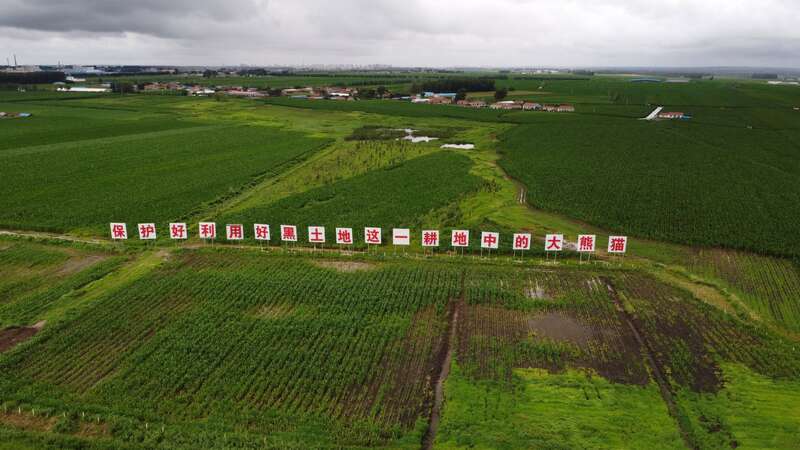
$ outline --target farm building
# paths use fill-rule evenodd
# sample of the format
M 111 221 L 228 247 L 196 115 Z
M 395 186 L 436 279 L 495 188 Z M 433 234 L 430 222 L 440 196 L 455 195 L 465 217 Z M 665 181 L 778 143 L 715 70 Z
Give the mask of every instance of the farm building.
M 314 91 L 314 89 L 310 87 L 306 87 L 304 88 L 290 88 L 284 89 L 280 92 L 284 96 L 290 96 L 304 94 L 312 94 Z
M 574 106 L 569 104 L 545 104 L 541 109 L 548 112 L 574 112 L 575 110 Z
M 481 100 L 460 100 L 456 102 L 458 106 L 474 108 L 482 108 L 486 107 L 486 102 L 485 102 Z
M 350 88 L 342 88 L 331 87 L 323 89 L 325 93 L 332 98 L 346 98 L 355 96 L 358 92 L 354 89 Z
M 498 109 L 507 110 L 522 109 L 522 102 L 516 101 L 500 101 L 490 105 L 490 109 Z
M 229 95 L 238 97 L 255 98 L 265 97 L 268 95 L 260 91 L 255 90 L 230 90 L 225 92 Z
M 432 104 L 450 104 L 454 101 L 451 98 L 437 95 L 429 98 L 429 103 Z
M 194 96 L 206 96 L 215 94 L 215 90 L 199 86 L 194 86 L 186 88 L 187 95 Z
M 542 110 L 542 105 L 538 103 L 529 102 L 525 102 L 524 104 L 523 102 L 522 109 L 525 110 L 531 110 L 535 111 Z

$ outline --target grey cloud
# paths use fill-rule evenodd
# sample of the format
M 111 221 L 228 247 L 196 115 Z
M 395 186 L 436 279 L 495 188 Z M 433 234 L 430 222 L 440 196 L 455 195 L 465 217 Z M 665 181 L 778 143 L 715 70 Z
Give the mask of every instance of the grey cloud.
M 598 65 L 614 64 L 713 65 L 769 64 L 800 67 L 800 4 L 794 0 L 462 0 L 225 0 L 175 0 L 169 1 L 71 0 L 66 4 L 53 0 L 0 0 L 0 51 L 6 48 L 34 53 L 38 59 L 59 51 L 66 57 L 95 60 L 96 55 L 111 55 L 113 62 L 182 64 L 243 63 L 259 64 L 342 63 L 387 63 L 401 65 Z M 111 44 L 117 53 L 105 50 Z

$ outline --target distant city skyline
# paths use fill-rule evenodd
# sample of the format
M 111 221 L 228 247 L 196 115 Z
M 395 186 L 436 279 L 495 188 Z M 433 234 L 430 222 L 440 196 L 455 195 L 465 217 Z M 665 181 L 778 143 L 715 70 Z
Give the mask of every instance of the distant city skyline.
M 209 0 L 143 0 L 138 2 L 77 0 L 65 4 L 52 0 L 0 0 L 0 64 L 16 53 L 20 65 L 57 64 L 177 65 L 184 66 L 285 65 L 289 66 L 378 64 L 408 67 L 694 67 L 722 66 L 800 68 L 800 3 L 787 0 L 624 1 L 612 0 L 546 2 L 534 0 L 471 0 L 407 1 L 230 0 L 221 5 Z

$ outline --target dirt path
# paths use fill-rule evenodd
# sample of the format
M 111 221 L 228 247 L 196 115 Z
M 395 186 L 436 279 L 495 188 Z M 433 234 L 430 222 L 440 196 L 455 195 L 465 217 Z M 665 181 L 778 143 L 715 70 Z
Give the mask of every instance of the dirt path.
M 109 240 L 104 240 L 89 238 L 83 238 L 64 234 L 50 233 L 46 232 L 26 231 L 0 230 L 0 235 L 19 237 L 25 237 L 41 239 L 49 239 L 91 244 L 100 245 L 109 245 Z
M 676 403 L 669 385 L 660 367 L 657 363 L 655 358 L 653 349 L 635 324 L 631 313 L 626 310 L 621 300 L 612 283 L 608 278 L 602 277 L 602 281 L 606 284 L 610 296 L 613 300 L 623 320 L 627 323 L 640 347 L 645 351 L 645 356 L 658 385 L 662 396 L 667 406 L 669 412 L 677 424 L 682 438 L 688 449 L 699 450 L 699 446 L 694 441 L 686 423 L 683 418 L 685 416 L 681 411 L 679 405 Z
M 444 384 L 449 374 L 452 361 L 453 351 L 453 346 L 456 338 L 459 310 L 465 299 L 464 282 L 465 275 L 462 273 L 460 298 L 451 300 L 448 306 L 448 321 L 444 337 L 442 341 L 436 361 L 440 362 L 437 367 L 438 374 L 435 378 L 436 380 L 434 388 L 434 402 L 432 407 L 427 430 L 423 436 L 422 445 L 422 450 L 431 450 L 433 446 L 441 417 L 444 399 Z

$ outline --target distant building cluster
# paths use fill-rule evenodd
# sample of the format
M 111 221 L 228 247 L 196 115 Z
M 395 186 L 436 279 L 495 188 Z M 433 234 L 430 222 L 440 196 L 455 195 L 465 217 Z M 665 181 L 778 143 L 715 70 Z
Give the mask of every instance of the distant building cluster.
M 0 111 L 0 119 L 20 118 L 24 118 L 29 117 L 33 114 L 25 112 L 8 112 Z
M 412 103 L 436 104 L 454 104 L 461 107 L 479 109 L 487 107 L 494 110 L 514 110 L 535 111 L 558 112 L 575 112 L 574 106 L 570 104 L 543 104 L 521 100 L 512 100 L 498 101 L 494 103 L 488 103 L 482 100 L 472 99 L 466 99 L 456 100 L 457 94 L 451 93 L 438 93 L 427 92 L 410 98 Z

